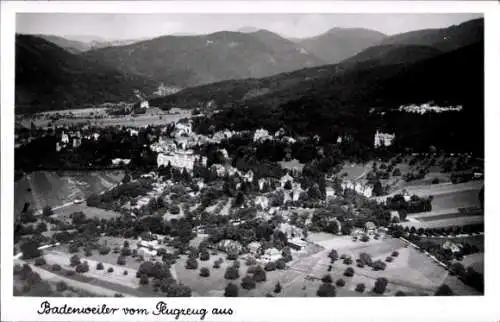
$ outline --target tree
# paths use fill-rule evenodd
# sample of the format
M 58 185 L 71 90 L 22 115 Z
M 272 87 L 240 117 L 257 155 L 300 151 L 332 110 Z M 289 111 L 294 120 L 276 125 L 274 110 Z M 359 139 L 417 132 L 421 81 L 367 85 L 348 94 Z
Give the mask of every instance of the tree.
M 200 260 L 205 261 L 209 260 L 210 258 L 210 256 L 208 250 L 205 249 L 200 252 Z
M 117 264 L 120 265 L 125 265 L 126 263 L 125 257 L 123 256 L 119 256 L 117 260 Z
M 124 177 L 122 181 L 123 184 L 126 184 L 130 182 L 131 181 L 131 177 L 128 172 L 127 172 Z
M 79 248 L 77 244 L 75 243 L 71 243 L 70 245 L 69 243 L 68 249 L 69 253 L 75 253 L 79 252 Z
M 388 262 L 392 262 L 394 258 L 391 256 L 387 256 L 389 257 L 386 257 L 385 261 Z
M 336 261 L 338 258 L 338 254 L 336 250 L 334 249 L 332 249 L 329 254 L 328 257 L 334 261 Z
M 400 290 L 396 292 L 395 295 L 396 296 L 406 296 L 406 293 L 402 291 L 401 292 Z
M 54 213 L 51 207 L 49 206 L 45 206 L 42 211 L 42 216 L 45 217 L 49 217 L 53 215 Z
M 99 248 L 99 252 L 101 255 L 105 255 L 108 254 L 111 250 L 111 248 L 107 246 L 102 246 Z
M 454 294 L 450 287 L 448 285 L 444 284 L 442 284 L 437 290 L 435 294 L 437 296 L 451 296 Z
M 333 280 L 330 274 L 327 274 L 323 276 L 321 280 L 322 280 L 323 283 L 329 283 L 329 284 L 333 283 Z
M 279 282 L 277 282 L 274 289 L 274 293 L 280 293 L 282 289 L 282 288 Z
M 385 291 L 388 281 L 386 278 L 377 278 L 377 279 L 375 283 L 373 291 L 378 294 L 383 294 Z
M 81 263 L 80 259 L 78 255 L 73 255 L 70 259 L 70 265 L 74 267 L 75 266 L 79 265 Z
M 85 251 L 85 257 L 91 257 L 93 254 L 92 249 L 90 248 L 86 248 Z
M 41 251 L 37 248 L 39 247 L 39 243 L 33 240 L 27 240 L 27 241 L 22 244 L 21 243 L 20 249 L 23 254 L 23 259 L 28 259 L 35 258 L 41 256 Z
M 140 279 L 139 281 L 140 285 L 147 285 L 149 283 L 149 279 L 147 275 L 145 274 L 141 274 Z
M 75 271 L 78 273 L 85 273 L 89 271 L 89 266 L 87 261 L 84 261 L 84 262 L 77 265 Z
M 246 260 L 245 264 L 248 266 L 252 266 L 256 264 L 257 263 L 256 259 L 252 256 L 249 256 Z
M 338 279 L 336 283 L 337 286 L 340 287 L 341 287 L 345 286 L 345 281 L 342 279 Z
M 244 196 L 242 192 L 240 190 L 237 195 L 234 203 L 235 207 L 239 207 L 243 205 L 244 201 Z
M 114 271 L 113 267 L 109 267 L 107 271 L 109 273 L 115 272 Z
M 373 271 L 374 270 L 376 271 L 381 270 L 385 270 L 386 266 L 386 263 L 385 263 L 380 260 L 378 260 L 372 264 Z
M 268 262 L 265 266 L 265 268 L 263 268 L 267 271 L 272 271 L 276 270 L 277 267 L 276 262 Z
M 317 291 L 317 296 L 322 297 L 335 297 L 336 295 L 335 285 L 328 283 L 324 283 L 322 284 L 321 284 Z
M 63 292 L 67 290 L 68 289 L 68 285 L 63 281 L 59 281 L 56 285 L 56 291 L 61 292 Z
M 351 265 L 353 262 L 351 258 L 349 256 L 347 259 L 346 257 L 343 261 L 344 264 L 347 265 Z
M 240 275 L 239 274 L 239 269 L 233 266 L 231 266 L 227 268 L 224 276 L 225 279 L 232 280 L 238 279 Z
M 194 270 L 198 268 L 198 260 L 197 262 L 196 258 L 191 257 L 186 261 L 186 265 L 185 267 L 186 269 L 190 269 Z
M 46 264 L 46 262 L 44 258 L 45 257 L 40 257 L 36 258 L 34 263 L 36 267 L 37 266 L 41 266 Z
M 96 270 L 103 270 L 104 268 L 104 267 L 103 263 L 99 262 L 96 266 Z
M 363 293 L 365 289 L 365 285 L 362 283 L 358 283 L 360 284 L 357 284 L 355 291 L 361 293 Z
M 376 196 L 380 196 L 384 194 L 384 190 L 380 181 L 381 180 L 377 180 L 374 185 L 373 190 L 373 194 Z
M 54 264 L 51 266 L 51 270 L 54 271 L 61 271 L 62 268 L 61 267 L 59 264 Z
M 256 266 L 254 271 L 253 273 L 253 277 L 256 282 L 262 282 L 266 281 L 266 271 L 259 265 L 257 266 Z
M 393 257 L 398 257 L 399 256 L 399 252 L 397 251 L 393 251 L 391 255 Z
M 289 190 L 293 189 L 292 188 L 292 184 L 290 180 L 286 181 L 286 182 L 284 186 L 284 189 Z
M 200 276 L 202 277 L 206 277 L 210 276 L 210 270 L 206 267 L 204 267 L 200 269 Z
M 276 267 L 278 270 L 282 270 L 286 268 L 286 264 L 284 260 L 280 259 L 279 258 L 276 262 Z
M 256 282 L 248 275 L 243 278 L 241 283 L 241 287 L 248 290 L 253 289 L 256 287 Z
M 239 289 L 238 291 L 238 286 L 234 284 L 230 283 L 226 286 L 224 294 L 225 297 L 238 297 Z
M 352 277 L 354 274 L 354 269 L 351 267 L 349 267 L 345 270 L 344 275 L 344 276 L 348 277 Z

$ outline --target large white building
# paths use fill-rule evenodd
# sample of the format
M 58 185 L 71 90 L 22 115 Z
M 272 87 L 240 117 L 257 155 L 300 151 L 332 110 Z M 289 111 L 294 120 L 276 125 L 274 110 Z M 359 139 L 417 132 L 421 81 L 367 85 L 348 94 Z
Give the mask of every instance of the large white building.
M 262 142 L 268 140 L 272 140 L 273 138 L 266 129 L 257 129 L 254 134 L 253 141 L 256 142 Z
M 365 185 L 359 182 L 345 181 L 341 183 L 341 186 L 342 190 L 347 190 L 345 189 L 353 190 L 357 193 L 362 195 L 368 198 L 371 198 L 373 193 L 373 187 L 369 186 L 370 185 Z
M 395 138 L 395 134 L 384 133 L 380 132 L 377 130 L 375 134 L 374 141 L 374 146 L 375 148 L 380 147 L 384 147 L 391 146 Z
M 173 167 L 181 168 L 185 168 L 188 170 L 192 170 L 194 166 L 194 163 L 196 159 L 200 158 L 198 155 L 193 154 L 193 152 L 188 150 L 189 151 L 180 151 L 175 153 L 167 154 L 159 153 L 157 157 L 157 167 L 164 166 L 168 166 L 169 162 Z M 201 157 L 201 164 L 206 165 L 207 159 L 206 157 Z

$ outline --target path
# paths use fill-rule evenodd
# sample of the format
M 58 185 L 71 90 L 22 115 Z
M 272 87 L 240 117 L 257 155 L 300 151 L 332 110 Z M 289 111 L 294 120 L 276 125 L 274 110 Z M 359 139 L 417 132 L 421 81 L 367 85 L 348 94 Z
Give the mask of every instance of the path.
M 56 283 L 60 281 L 64 281 L 68 286 L 86 291 L 90 293 L 98 295 L 103 296 L 113 297 L 117 292 L 96 285 L 80 282 L 76 280 L 68 278 L 58 275 L 36 266 L 30 265 L 33 271 L 39 274 L 42 280 L 45 280 L 52 283 Z M 120 293 L 125 297 L 134 297 L 133 295 L 124 293 Z M 23 264 L 27 262 L 20 260 L 16 260 L 19 264 Z

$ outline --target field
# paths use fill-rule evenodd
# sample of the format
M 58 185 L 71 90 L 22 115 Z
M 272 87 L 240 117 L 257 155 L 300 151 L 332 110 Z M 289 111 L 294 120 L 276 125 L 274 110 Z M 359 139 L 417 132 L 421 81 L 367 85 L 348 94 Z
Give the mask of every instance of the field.
M 316 296 L 316 292 L 321 282 L 317 280 L 305 280 L 307 275 L 320 279 L 326 274 L 330 274 L 335 282 L 341 278 L 347 283 L 344 287 L 337 287 L 337 296 L 363 296 L 372 295 L 371 290 L 377 278 L 386 277 L 389 281 L 385 295 L 393 295 L 398 291 L 402 291 L 416 295 L 425 294 L 432 295 L 445 280 L 455 285 L 456 293 L 460 295 L 478 294 L 474 290 L 453 277 L 449 277 L 447 271 L 435 263 L 424 254 L 410 247 L 405 247 L 405 243 L 398 239 L 372 240 L 368 243 L 354 242 L 348 237 L 329 236 L 331 238 L 318 242 L 323 250 L 304 257 L 294 258 L 287 269 L 266 272 L 267 280 L 262 283 L 258 283 L 256 288 L 252 290 L 245 290 L 240 287 L 239 296 L 246 296 L 253 297 L 264 296 L 269 293 L 280 297 Z M 194 296 L 222 296 L 226 285 L 230 282 L 240 285 L 242 279 L 246 274 L 247 267 L 244 260 L 240 259 L 240 277 L 234 281 L 225 280 L 224 274 L 227 267 L 233 261 L 227 261 L 224 255 L 211 256 L 208 261 L 198 261 L 199 265 L 197 270 L 185 270 L 186 257 L 181 258 L 175 266 L 176 271 L 180 281 L 192 288 Z M 354 263 L 350 265 L 344 265 L 341 259 L 332 264 L 332 271 L 328 273 L 329 260 L 328 253 L 333 247 L 341 254 L 351 255 L 354 261 L 362 251 L 370 254 L 373 260 L 381 259 L 383 261 L 396 249 L 399 253 L 392 263 L 387 263 L 387 268 L 383 271 L 375 271 L 368 267 L 360 268 Z M 210 269 L 210 277 L 199 277 L 199 270 L 202 266 Z M 354 268 L 355 273 L 353 277 L 346 277 L 342 274 L 348 266 Z M 218 270 L 213 268 L 213 262 L 220 257 L 224 258 L 224 262 Z M 362 294 L 355 291 L 357 283 L 365 283 L 366 291 Z M 282 291 L 278 294 L 273 294 L 274 287 L 278 281 L 282 285 Z
M 371 164 L 365 164 L 367 165 L 359 164 L 349 164 L 345 163 L 340 173 L 341 174 L 347 173 L 347 179 L 351 180 L 355 180 L 363 178 L 363 177 L 371 171 Z
M 82 116 L 75 118 L 66 118 L 62 117 L 54 121 L 47 118 L 36 118 L 24 117 L 19 123 L 25 127 L 29 127 L 32 121 L 37 127 L 43 127 L 48 126 L 49 123 L 56 126 L 61 125 L 61 126 L 81 124 L 83 123 L 97 127 L 119 126 L 142 127 L 147 125 L 154 126 L 166 125 L 171 122 L 175 122 L 179 120 L 190 116 L 189 112 L 184 111 L 181 113 L 175 114 L 171 114 L 160 112 L 157 114 L 148 114 L 133 116 L 135 117 L 129 116 L 109 117 L 99 118 Z
M 27 175 L 14 184 L 14 192 L 15 200 L 14 207 L 16 213 L 21 211 L 25 202 L 29 202 L 32 209 L 39 210 L 46 206 L 56 207 L 64 204 L 71 203 L 74 199 L 79 198 L 83 199 L 92 194 L 101 192 L 111 188 L 122 180 L 124 174 L 119 171 L 86 172 L 65 172 L 37 171 Z
M 404 226 L 419 228 L 438 228 L 452 226 L 482 223 L 484 220 L 484 214 L 480 213 L 464 213 L 460 212 L 460 208 L 477 208 L 480 206 L 479 197 L 479 193 L 484 184 L 484 181 L 472 181 L 470 182 L 455 184 L 447 183 L 431 185 L 424 185 L 406 186 L 405 189 L 412 195 L 414 194 L 422 197 L 433 196 L 432 205 L 432 211 L 428 212 L 409 214 L 407 217 L 408 221 L 401 223 Z M 391 196 L 397 193 L 401 193 L 402 189 L 389 195 Z

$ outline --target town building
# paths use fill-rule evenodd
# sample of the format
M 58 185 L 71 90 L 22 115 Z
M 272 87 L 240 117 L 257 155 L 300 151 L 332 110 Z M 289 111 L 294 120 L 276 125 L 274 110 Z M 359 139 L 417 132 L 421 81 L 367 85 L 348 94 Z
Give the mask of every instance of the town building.
M 194 164 L 196 160 L 200 159 L 200 157 L 196 155 L 190 149 L 185 151 L 178 151 L 175 153 L 171 153 L 167 154 L 159 153 L 157 157 L 157 167 L 164 166 L 168 166 L 169 162 L 172 167 L 181 168 L 185 168 L 190 171 L 192 171 Z M 205 166 L 207 161 L 207 157 L 201 157 L 201 163 Z
M 393 141 L 395 138 L 395 134 L 384 133 L 380 132 L 377 130 L 375 134 L 374 141 L 374 146 L 375 148 L 382 147 L 387 147 L 392 145 Z
M 254 142 L 263 142 L 267 140 L 272 140 L 273 138 L 266 129 L 257 129 L 254 134 L 253 139 Z
M 366 222 L 365 225 L 365 233 L 371 235 L 375 234 L 376 226 L 373 222 Z
M 114 158 L 116 159 L 112 159 L 112 165 L 128 165 L 131 161 L 130 159 Z
M 262 210 L 266 210 L 269 206 L 269 201 L 267 197 L 263 196 L 257 196 L 254 201 L 254 203 L 256 207 L 260 207 Z
M 260 257 L 261 261 L 265 263 L 274 262 L 278 260 L 282 257 L 282 252 L 279 250 L 275 248 L 269 248 L 265 250 L 263 255 Z

